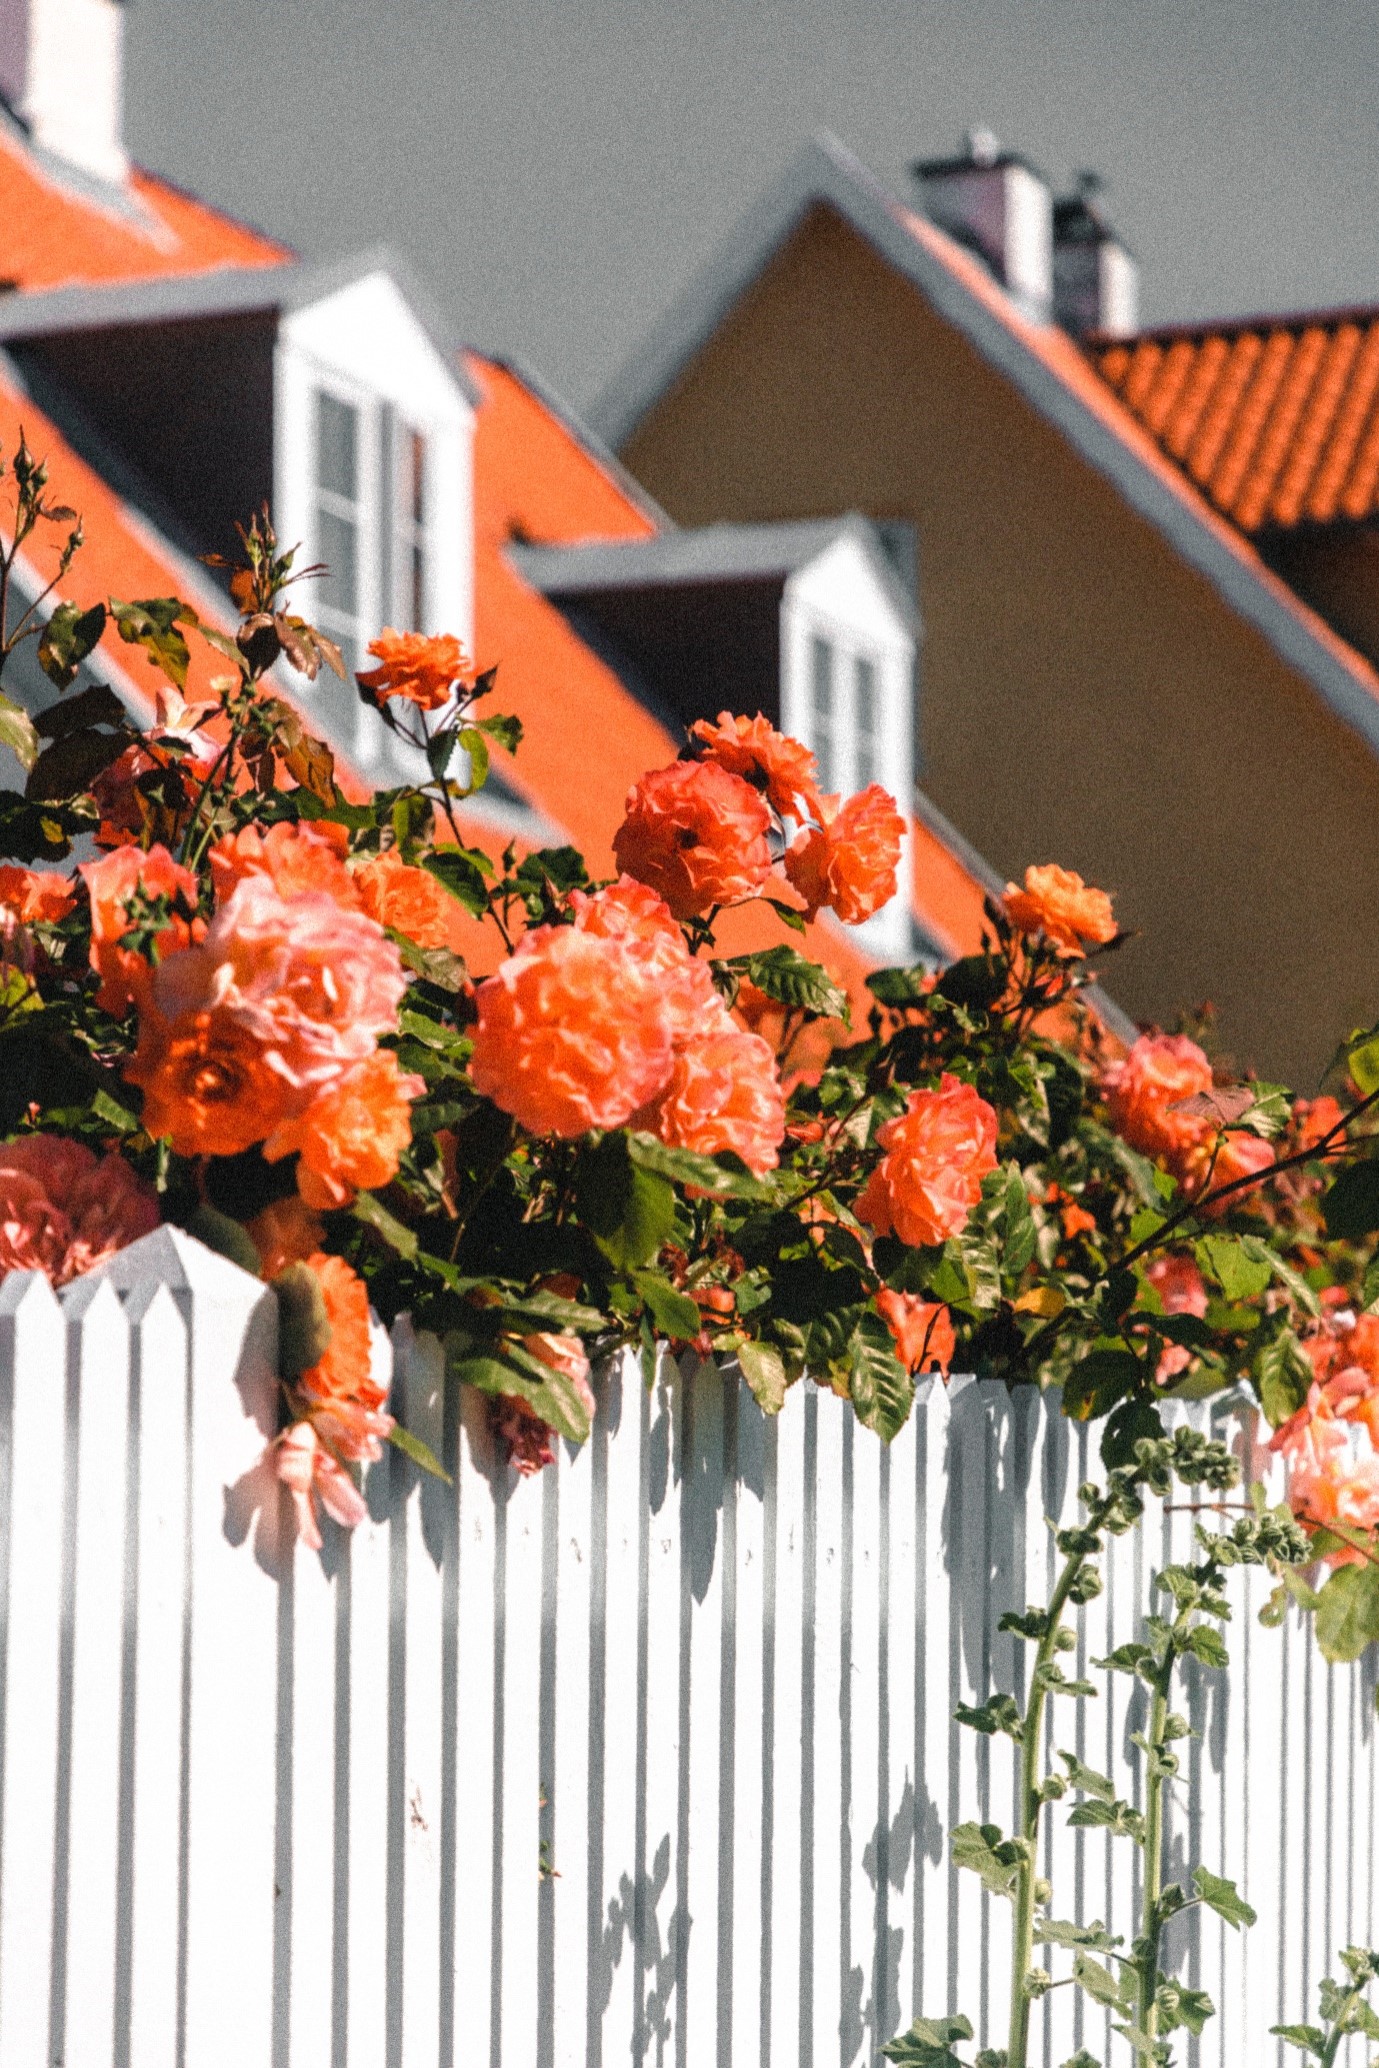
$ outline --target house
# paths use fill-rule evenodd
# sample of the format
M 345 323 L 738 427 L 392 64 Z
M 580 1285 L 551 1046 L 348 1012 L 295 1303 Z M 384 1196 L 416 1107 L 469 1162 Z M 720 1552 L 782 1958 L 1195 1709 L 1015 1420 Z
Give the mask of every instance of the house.
M 959 157 L 918 165 L 914 194 L 898 200 L 830 137 L 810 144 L 669 313 L 594 411 L 596 427 L 670 516 L 687 526 L 797 522 L 854 510 L 917 537 L 925 636 L 915 764 L 927 794 L 1006 874 L 1054 858 L 1117 892 L 1120 918 L 1140 933 L 1116 964 L 1116 994 L 1136 1017 L 1170 1022 L 1181 1008 L 1214 1000 L 1225 1045 L 1265 1072 L 1311 1087 L 1347 1029 L 1379 1018 L 1379 625 L 1373 588 L 1379 312 L 1141 337 L 1135 330 L 1134 267 L 1090 181 L 1056 203 L 1036 169 L 977 132 Z
M 675 757 L 689 719 L 730 706 L 795 722 L 831 668 L 839 721 L 828 778 L 844 788 L 876 777 L 908 797 L 920 628 L 913 592 L 913 538 L 862 519 L 680 532 L 605 448 L 525 369 L 461 349 L 408 269 L 386 251 L 321 268 L 127 163 L 119 131 L 122 9 L 117 0 L 0 0 L 0 198 L 11 226 L 0 315 L 0 441 L 11 450 L 22 428 L 50 465 L 55 492 L 83 514 L 87 544 L 52 600 L 179 593 L 222 630 L 234 621 L 223 579 L 203 557 L 233 549 L 235 523 L 267 501 L 280 534 L 329 571 L 300 594 L 300 606 L 337 640 L 352 669 L 384 625 L 457 633 L 482 665 L 499 664 L 502 705 L 521 716 L 527 737 L 516 761 L 497 752 L 489 784 L 463 815 L 467 834 L 492 850 L 576 843 L 604 871 L 628 787 L 644 769 Z M 928 806 L 916 807 L 905 884 L 889 909 L 852 934 L 822 919 L 810 944 L 853 984 L 877 960 L 944 959 L 977 945 L 991 874 Z M 377 716 L 331 675 L 311 683 L 280 668 L 276 686 L 333 743 L 347 784 L 378 787 L 416 774 Z M 110 632 L 87 668 L 147 715 L 155 680 L 147 661 Z M 4 686 L 30 703 L 50 696 L 26 647 Z M 777 921 L 733 919 L 730 947 L 780 938 Z M 20 590 L 36 596 L 51 570 L 24 563 Z M 197 658 L 202 679 L 216 664 L 207 648 Z

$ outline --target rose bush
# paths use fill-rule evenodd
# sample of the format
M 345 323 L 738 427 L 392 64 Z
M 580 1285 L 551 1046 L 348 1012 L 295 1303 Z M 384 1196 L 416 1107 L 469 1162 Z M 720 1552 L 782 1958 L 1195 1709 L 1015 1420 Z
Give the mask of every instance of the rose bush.
M 620 1346 L 671 1342 L 734 1358 L 768 1412 L 805 1376 L 839 1391 L 882 1439 L 904 1423 L 919 1375 L 953 1369 L 1060 1389 L 1067 1414 L 1099 1421 L 1110 1467 L 1156 1433 L 1164 1391 L 1251 1386 L 1276 1430 L 1324 1585 L 1288 1579 L 1334 1653 L 1379 1635 L 1377 1304 L 1379 1034 L 1351 1038 L 1329 1092 L 1308 1102 L 1221 1069 L 1192 1035 L 1149 1030 L 1125 1050 L 1094 1010 L 1093 961 L 1119 945 L 1109 896 L 1051 863 L 989 903 L 983 946 L 950 966 L 877 971 L 854 996 L 790 941 L 817 912 L 858 924 L 896 894 L 905 820 L 876 784 L 850 800 L 821 795 L 813 756 L 760 715 L 698 721 L 680 759 L 635 783 L 611 842 L 620 874 L 600 884 L 570 848 L 493 856 L 463 837 L 463 802 L 521 738 L 455 640 L 385 633 L 358 690 L 412 754 L 418 777 L 366 799 L 351 796 L 269 671 L 340 668 L 339 654 L 286 602 L 296 573 L 264 518 L 249 526 L 230 584 L 242 621 L 229 638 L 175 599 L 71 604 L 0 625 L 0 662 L 32 638 L 54 698 L 34 719 L 0 695 L 0 734 L 28 769 L 25 793 L 0 795 L 0 1120 L 4 1266 L 42 1268 L 60 1283 L 163 1219 L 189 1228 L 276 1283 L 284 1315 L 284 1432 L 274 1451 L 306 1532 L 360 1513 L 355 1471 L 391 1439 L 435 1465 L 391 1419 L 371 1373 L 366 1309 L 437 1332 L 452 1380 L 492 1395 L 494 1427 L 526 1470 L 590 1430 L 590 1365 Z M 110 625 L 162 670 L 167 692 L 142 730 L 110 690 L 76 681 Z M 50 532 L 66 588 L 78 542 L 29 454 L 15 458 L 13 539 L 33 555 Z M 779 938 L 746 954 L 717 952 L 718 914 L 752 901 Z M 187 696 L 194 648 L 213 664 L 206 696 Z

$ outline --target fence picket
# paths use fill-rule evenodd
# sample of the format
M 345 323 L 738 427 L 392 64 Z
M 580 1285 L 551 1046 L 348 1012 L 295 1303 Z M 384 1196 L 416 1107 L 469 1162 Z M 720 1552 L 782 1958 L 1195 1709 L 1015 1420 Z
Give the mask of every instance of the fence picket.
M 884 1452 L 828 1391 L 802 1384 L 768 1422 L 736 1374 L 661 1365 L 650 1396 L 631 1358 L 602 1375 L 594 1440 L 529 1481 L 496 1455 L 485 1401 L 467 1392 L 446 1406 L 437 1345 L 396 1331 L 397 1408 L 453 1469 L 448 1488 L 391 1454 L 365 1480 L 369 1519 L 312 1556 L 285 1533 L 285 1499 L 262 1455 L 276 1416 L 273 1304 L 256 1282 L 165 1228 L 56 1301 L 41 1282 L 12 1278 L 0 1291 L 0 1467 L 10 1488 L 0 1520 L 0 2058 L 6 2067 L 194 2068 L 460 2068 L 862 2068 L 917 2011 L 964 2010 L 1001 2042 L 1009 1913 L 953 1869 L 940 1835 L 954 1815 L 1011 1824 L 1012 1748 L 954 1727 L 952 1704 L 1027 1683 L 1029 1652 L 994 1630 L 1001 1611 L 1044 1599 L 1055 1562 L 1043 1516 L 1070 1522 L 1096 1447 L 1044 1397 L 971 1381 L 922 1385 L 910 1424 Z M 1308 2015 L 1337 1943 L 1371 1932 L 1376 1804 L 1372 1669 L 1324 1667 L 1295 1613 L 1280 1632 L 1257 1627 L 1266 1579 L 1232 1575 L 1231 1678 L 1198 1673 L 1184 1700 L 1196 1726 L 1169 1822 L 1176 1875 L 1199 1860 L 1239 1881 L 1262 1923 L 1242 1937 L 1207 1919 L 1174 1927 L 1179 1971 L 1219 1999 L 1219 2019 L 1182 2049 L 1186 2068 L 1278 2058 L 1267 2025 Z M 1109 1545 L 1104 1595 L 1081 1615 L 1077 1667 L 1134 1634 L 1164 1558 L 1195 1555 L 1186 1507 Z M 1066 1803 L 1048 1818 L 1057 1905 L 1132 1931 L 1136 1857 L 1129 1846 L 1066 1831 Z M 1052 1738 L 1120 1777 L 1144 1699 L 1122 1679 L 1097 1703 L 1056 1702 Z M 1034 2057 L 1048 2067 L 1107 2041 L 1106 2020 L 1060 1989 L 1036 2015 Z M 1174 1412 L 1250 1450 L 1252 1416 L 1230 1401 Z
M 3 1519 L 6 1583 L 4 1598 L 3 1766 L 0 1781 L 0 2061 L 43 2064 L 49 2053 L 49 1978 L 53 1940 L 52 1900 L 56 1800 L 59 1644 L 63 1558 L 62 1445 L 65 1351 L 63 1317 L 45 1279 L 28 1273 L 11 1275 L 0 1288 L 0 1438 L 4 1446 Z

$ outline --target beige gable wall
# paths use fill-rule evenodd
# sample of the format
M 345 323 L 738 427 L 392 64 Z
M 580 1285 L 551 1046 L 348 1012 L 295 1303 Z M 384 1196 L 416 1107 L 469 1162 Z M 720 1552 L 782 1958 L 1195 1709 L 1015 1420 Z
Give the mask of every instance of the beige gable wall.
M 1116 892 L 1119 917 L 1142 934 L 1106 971 L 1113 994 L 1134 1017 L 1164 1021 L 1209 997 L 1220 1008 L 1222 1040 L 1244 1061 L 1310 1090 L 1343 1029 L 1379 1017 L 1379 761 L 1068 444 L 834 213 L 817 208 L 625 446 L 622 458 L 678 521 L 819 516 L 852 508 L 917 524 L 923 621 L 922 781 L 941 809 L 1005 873 L 1054 858 Z

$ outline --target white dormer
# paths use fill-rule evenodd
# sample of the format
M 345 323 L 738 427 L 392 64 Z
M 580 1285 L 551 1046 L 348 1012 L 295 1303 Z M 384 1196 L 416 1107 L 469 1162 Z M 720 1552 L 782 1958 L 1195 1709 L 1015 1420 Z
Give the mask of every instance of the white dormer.
M 123 144 L 123 54 L 124 8 L 121 0 L 0 0 L 0 91 L 29 128 L 34 145 L 103 182 L 122 184 L 130 169 Z
M 847 797 L 877 781 L 893 796 L 908 822 L 915 785 L 915 624 L 870 528 L 853 523 L 788 577 L 781 602 L 781 704 L 783 729 L 806 742 L 817 757 L 821 790 Z M 870 954 L 908 960 L 911 945 L 910 846 L 908 835 L 895 899 L 869 922 L 851 930 Z
M 473 651 L 473 405 L 449 360 L 386 269 L 379 268 L 283 313 L 275 351 L 274 509 L 280 538 L 303 541 L 303 563 L 324 562 L 329 574 L 302 590 L 302 606 L 341 646 L 349 671 L 370 666 L 366 649 L 384 627 L 456 635 Z M 390 745 L 376 715 L 360 706 L 352 742 L 342 742 L 367 771 L 386 779 Z

